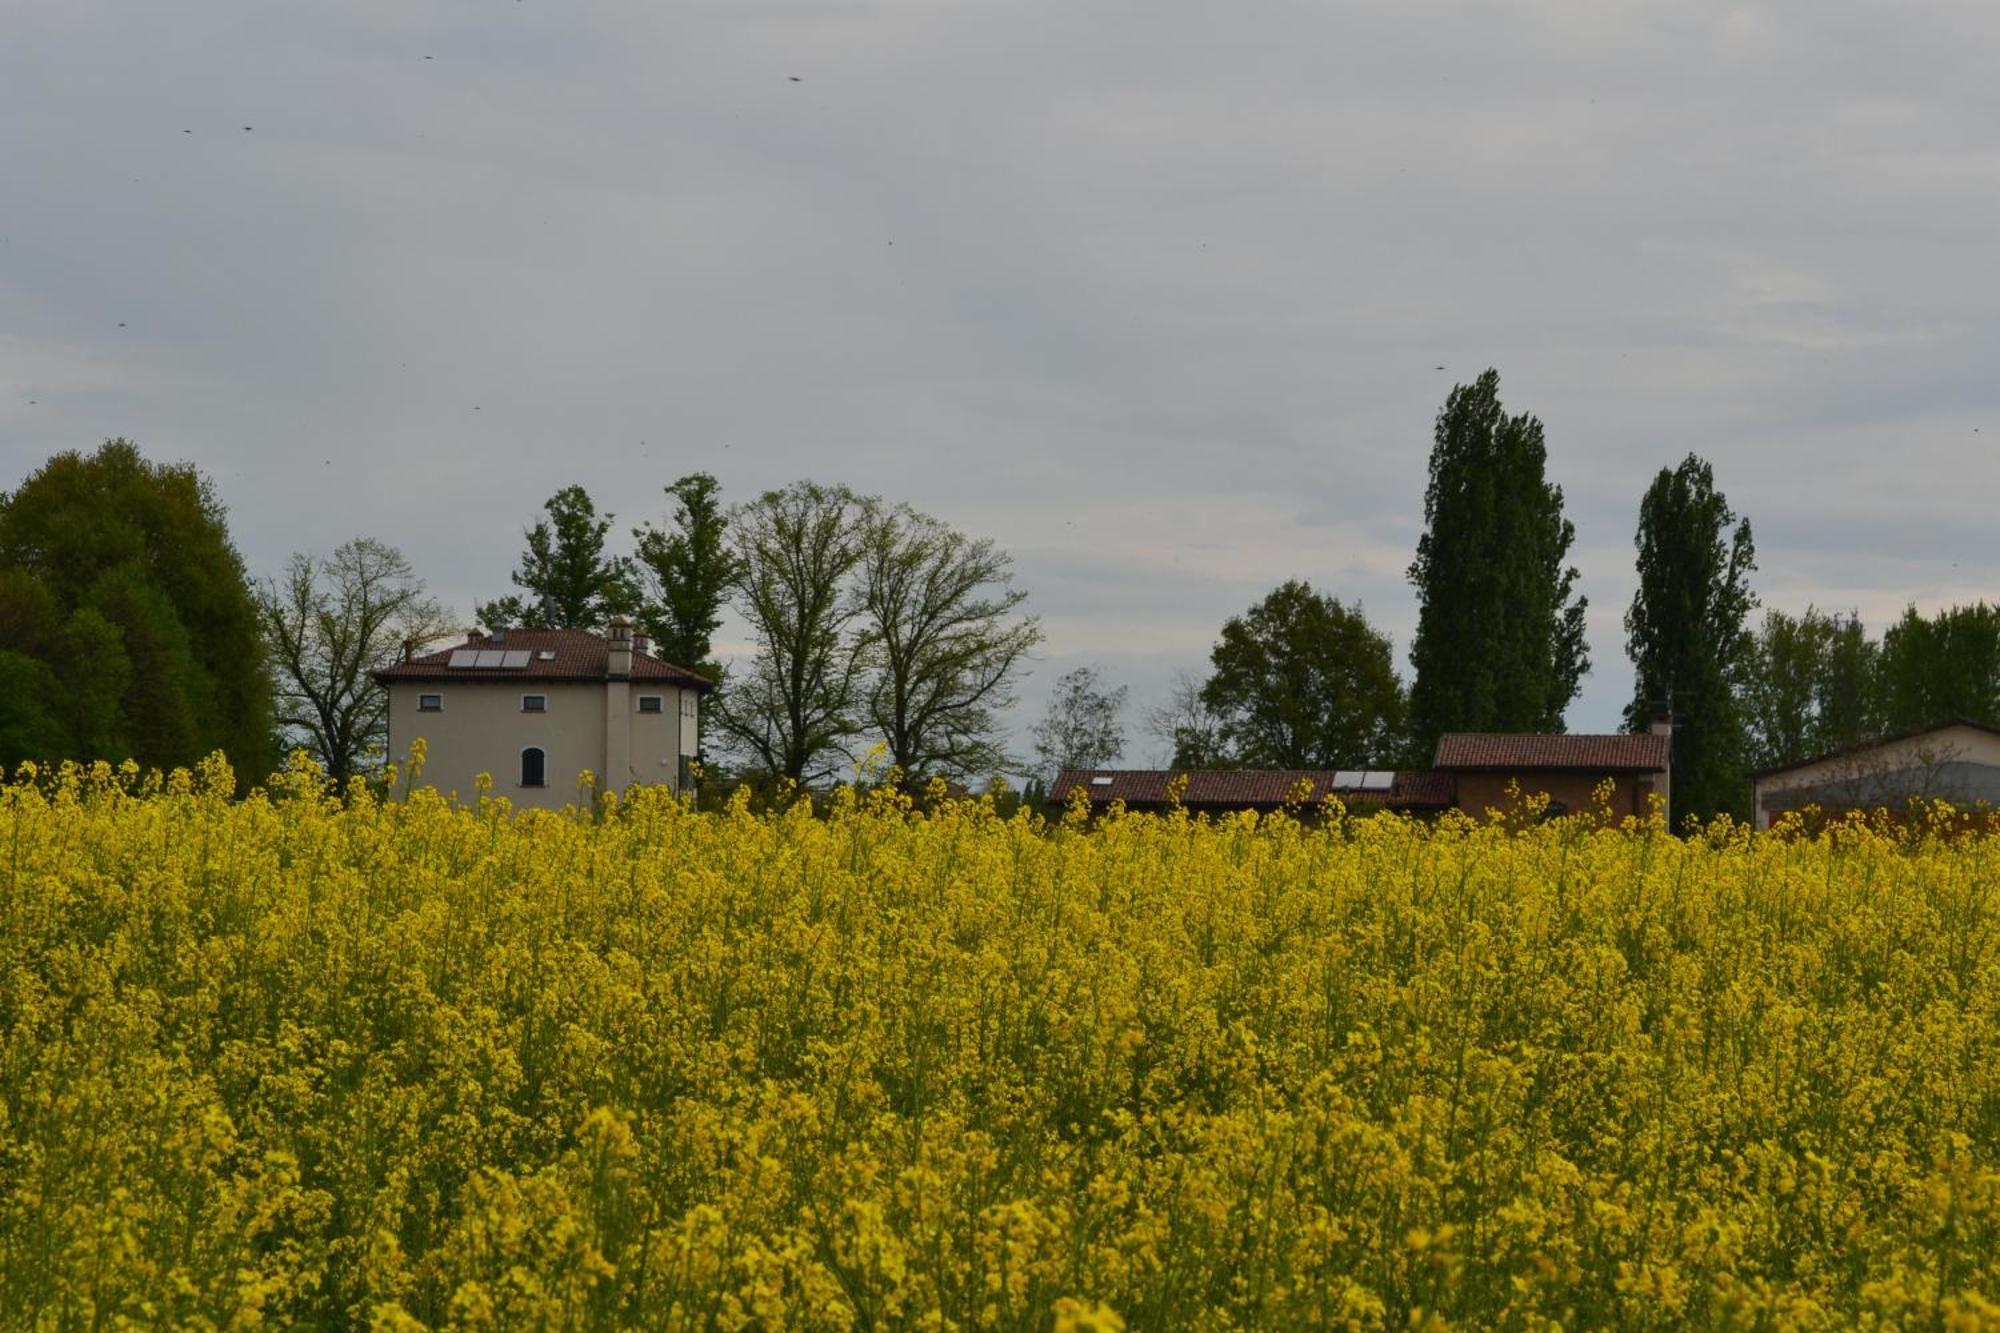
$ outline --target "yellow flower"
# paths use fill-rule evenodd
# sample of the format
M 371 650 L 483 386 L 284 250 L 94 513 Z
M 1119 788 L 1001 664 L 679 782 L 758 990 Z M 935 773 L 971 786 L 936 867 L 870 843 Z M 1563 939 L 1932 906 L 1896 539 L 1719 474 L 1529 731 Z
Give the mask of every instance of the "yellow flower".
M 2000 1320 L 2000 844 L 1953 823 L 1794 825 L 1773 836 L 1722 823 L 1681 840 L 1651 821 L 1582 816 L 1414 819 L 1331 809 L 1224 818 L 1102 809 L 998 818 L 993 801 L 889 787 L 753 810 L 746 791 L 715 814 L 647 785 L 568 818 L 401 785 L 393 802 L 295 760 L 244 800 L 221 760 L 165 775 L 101 763 L 22 769 L 0 788 L 0 1264 L 15 1323 L 175 1326 L 986 1328 L 1603 1327 L 1994 1327 Z

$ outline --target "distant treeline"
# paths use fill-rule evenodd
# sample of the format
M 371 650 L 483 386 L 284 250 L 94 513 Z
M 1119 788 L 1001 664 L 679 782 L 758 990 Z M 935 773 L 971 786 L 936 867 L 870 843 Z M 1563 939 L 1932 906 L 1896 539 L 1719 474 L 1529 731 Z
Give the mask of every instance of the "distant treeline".
M 1756 633 L 1743 693 L 1756 767 L 1780 766 L 1891 734 L 1915 731 L 1955 717 L 2000 726 L 2000 607 L 1981 602 L 1924 615 L 1912 607 L 1874 640 L 1854 613 L 1831 614 L 1810 608 L 1800 616 L 1768 611 Z
M 631 555 L 612 550 L 612 520 L 580 486 L 561 489 L 527 530 L 511 593 L 476 608 L 482 626 L 602 630 L 616 617 L 636 620 L 655 654 L 719 682 L 704 718 L 704 744 L 746 776 L 815 783 L 877 748 L 881 766 L 918 778 L 976 779 L 1004 770 L 1003 715 L 1041 629 L 1022 609 L 1007 553 L 917 510 L 835 486 L 802 481 L 724 509 L 715 478 L 696 472 L 667 485 L 667 520 L 634 528 Z M 360 536 L 325 554 L 297 553 L 277 577 L 252 581 L 228 537 L 223 506 L 193 468 L 148 463 L 128 440 L 109 441 L 93 454 L 61 453 L 0 499 L 0 763 L 131 758 L 148 767 L 188 766 L 222 749 L 245 781 L 259 780 L 294 746 L 309 749 L 336 781 L 380 771 L 387 699 L 370 674 L 405 651 L 454 636 L 462 628 L 394 546 Z M 746 622 L 755 650 L 725 671 L 710 643 L 729 608 Z
M 694 472 L 667 485 L 665 520 L 630 528 L 630 554 L 613 550 L 613 520 L 582 487 L 564 487 L 527 529 L 510 592 L 475 608 L 483 626 L 602 630 L 615 617 L 636 620 L 659 656 L 718 680 L 702 730 L 708 771 L 814 784 L 869 755 L 907 777 L 970 783 L 999 772 L 1107 766 L 1124 756 L 1126 690 L 1087 665 L 1058 679 L 1027 758 L 1005 752 L 1005 716 L 1041 633 L 1002 549 L 911 508 L 837 486 L 804 481 L 725 507 L 715 478 Z M 326 553 L 298 553 L 276 577 L 252 581 L 228 536 L 224 507 L 191 466 L 150 463 L 123 439 L 55 457 L 0 499 L 0 763 L 105 758 L 173 768 L 222 749 L 248 781 L 303 745 L 339 780 L 380 771 L 387 702 L 370 674 L 412 644 L 430 646 L 463 629 L 394 546 L 359 536 Z M 1408 573 L 1419 603 L 1407 685 L 1359 603 L 1290 579 L 1221 626 L 1206 673 L 1184 673 L 1144 722 L 1174 767 L 1423 767 L 1444 731 L 1558 731 L 1590 665 L 1563 490 L 1549 481 L 1543 423 L 1502 407 L 1497 371 L 1452 390 L 1433 425 L 1422 533 Z M 1981 602 L 1924 615 L 1913 607 L 1874 640 L 1853 614 L 1768 612 L 1753 628 L 1755 552 L 1750 523 L 1732 510 L 1706 461 L 1692 455 L 1655 476 L 1640 497 L 1635 538 L 1639 587 L 1624 617 L 1634 681 L 1623 723 L 1636 731 L 1671 713 L 1676 816 L 1747 815 L 1750 772 L 1953 717 L 2000 723 L 2000 609 Z M 748 626 L 753 651 L 723 666 L 711 640 L 730 609 Z

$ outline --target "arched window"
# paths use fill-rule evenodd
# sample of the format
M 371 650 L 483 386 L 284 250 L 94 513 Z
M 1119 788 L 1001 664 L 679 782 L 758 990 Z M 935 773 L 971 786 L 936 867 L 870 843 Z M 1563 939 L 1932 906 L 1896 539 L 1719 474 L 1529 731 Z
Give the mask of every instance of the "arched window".
M 545 785 L 545 751 L 539 747 L 527 747 L 521 753 L 521 774 L 520 785 L 524 787 L 541 787 Z

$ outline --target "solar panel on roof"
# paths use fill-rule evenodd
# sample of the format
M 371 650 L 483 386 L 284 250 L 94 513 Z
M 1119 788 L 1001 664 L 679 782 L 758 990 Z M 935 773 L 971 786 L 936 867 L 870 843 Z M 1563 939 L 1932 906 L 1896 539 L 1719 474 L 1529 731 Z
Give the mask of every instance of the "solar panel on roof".
M 479 650 L 474 666 L 481 669 L 497 668 L 501 666 L 506 654 L 501 650 Z
M 1335 774 L 1332 785 L 1337 789 L 1355 789 L 1361 786 L 1364 775 L 1361 771 L 1343 770 Z
M 1394 772 L 1382 771 L 1370 771 L 1364 774 L 1361 784 L 1361 789 L 1369 791 L 1387 791 L 1393 786 Z
M 502 667 L 509 669 L 525 668 L 528 664 L 531 656 L 528 650 L 509 650 L 504 652 Z
M 459 649 L 451 653 L 448 664 L 449 668 L 469 668 L 475 666 L 478 654 L 476 650 Z

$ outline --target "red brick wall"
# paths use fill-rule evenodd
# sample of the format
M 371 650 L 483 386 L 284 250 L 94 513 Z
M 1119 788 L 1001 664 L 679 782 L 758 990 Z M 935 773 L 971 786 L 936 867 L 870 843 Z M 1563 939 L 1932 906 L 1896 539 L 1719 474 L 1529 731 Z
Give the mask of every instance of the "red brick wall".
M 1594 789 L 1609 776 L 1613 782 L 1612 813 L 1617 816 L 1645 814 L 1652 787 L 1651 777 L 1639 778 L 1629 774 L 1611 775 L 1600 773 L 1460 773 L 1457 778 L 1457 802 L 1460 809 L 1475 816 L 1482 816 L 1488 808 L 1505 809 L 1508 805 L 1507 787 L 1517 781 L 1523 795 L 1546 793 L 1552 800 L 1564 803 L 1569 813 L 1583 813 L 1591 808 Z

